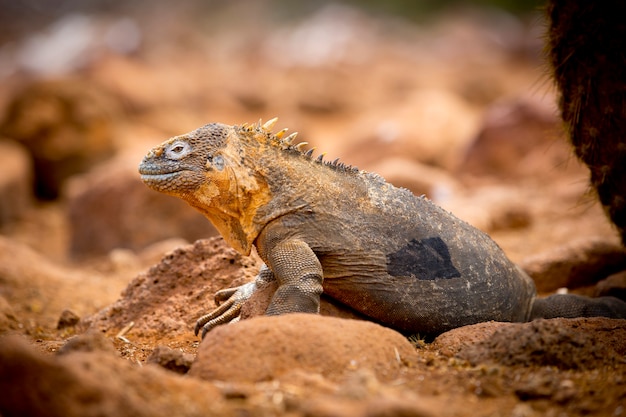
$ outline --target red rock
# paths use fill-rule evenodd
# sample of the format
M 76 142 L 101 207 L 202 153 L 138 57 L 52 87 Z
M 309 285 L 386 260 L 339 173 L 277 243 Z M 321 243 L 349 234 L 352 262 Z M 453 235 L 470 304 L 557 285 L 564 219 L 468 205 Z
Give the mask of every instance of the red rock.
M 603 296 L 612 296 L 623 299 L 626 299 L 626 271 L 622 271 L 615 274 L 610 275 L 605 279 L 599 282 L 598 283 L 595 288 L 594 296 L 598 297 Z
M 200 383 L 196 380 L 184 379 L 177 375 L 154 366 L 135 367 L 130 362 L 108 352 L 99 351 L 87 352 L 74 352 L 56 357 L 45 356 L 37 352 L 24 341 L 17 337 L 5 337 L 0 342 L 0 404 L 0 411 L 3 416 L 48 416 L 87 417 L 91 416 L 150 417 L 213 415 L 224 415 L 224 404 L 220 391 L 209 383 Z M 164 395 L 168 393 L 176 393 L 176 395 Z
M 32 191 L 33 169 L 31 160 L 25 148 L 16 143 L 10 141 L 2 140 L 0 143 L 0 226 L 5 225 L 22 216 L 27 209 L 31 206 L 33 194 Z
M 57 351 L 57 355 L 65 355 L 76 352 L 95 352 L 106 353 L 117 356 L 118 353 L 111 340 L 99 332 L 86 332 L 86 333 L 69 338 L 61 348 Z
M 59 195 L 63 182 L 72 175 L 89 170 L 97 163 L 111 156 L 114 150 L 115 121 L 120 113 L 119 105 L 110 95 L 94 84 L 82 79 L 62 79 L 64 80 L 41 81 L 34 82 L 13 97 L 0 130 L 4 135 L 20 142 L 28 149 L 34 161 L 35 177 L 35 194 L 42 199 L 56 199 Z
M 68 214 L 71 231 L 70 240 L 70 253 L 75 258 L 106 254 L 115 248 L 126 248 L 139 251 L 151 244 L 170 238 L 177 237 L 191 241 L 212 236 L 217 233 L 208 220 L 181 200 L 152 191 L 143 184 L 135 170 L 112 162 L 72 180 L 68 188 Z
M 166 254 L 160 262 L 132 280 L 122 294 L 119 300 L 92 316 L 85 318 L 80 325 L 101 331 L 119 331 L 131 322 L 135 323 L 132 332 L 151 334 L 188 335 L 192 339 L 195 322 L 199 317 L 216 307 L 213 301 L 214 293 L 224 288 L 240 285 L 252 279 L 258 270 L 255 260 L 241 255 L 231 248 L 220 238 L 218 237 L 198 241 L 191 245 L 184 246 Z
M 222 380 L 246 382 L 258 382 L 274 379 L 297 370 L 318 374 L 332 380 L 340 380 L 352 371 L 365 369 L 373 372 L 378 379 L 388 381 L 401 377 L 406 367 L 417 362 L 417 353 L 411 344 L 400 334 L 392 330 L 367 321 L 341 319 L 308 314 L 289 314 L 272 317 L 258 317 L 219 327 L 208 333 L 198 349 L 198 355 L 190 370 L 188 375 L 207 380 Z
M 440 168 L 426 165 L 404 157 L 392 157 L 384 159 L 378 163 L 372 165 L 371 170 L 380 175 L 388 182 L 397 187 L 407 188 L 416 195 L 425 195 L 429 198 L 434 199 L 442 195 L 446 195 L 457 192 L 461 187 L 459 183 L 451 176 L 447 172 Z
M 457 357 L 467 360 L 474 366 L 485 363 L 506 366 L 552 366 L 562 369 L 587 370 L 622 364 L 626 349 L 626 320 L 599 318 L 579 318 L 575 319 L 541 319 L 526 323 L 510 323 L 496 329 L 490 337 L 484 338 L 477 343 L 465 346 L 457 353 Z
M 504 326 L 508 326 L 510 323 L 495 322 L 491 321 L 477 324 L 460 327 L 441 334 L 433 341 L 431 347 L 437 350 L 443 355 L 449 357 L 455 356 L 459 352 L 472 346 L 490 339 L 497 330 Z
M 557 166 L 564 166 L 571 157 L 571 150 L 563 139 L 563 134 L 560 129 L 560 122 L 556 115 L 555 109 L 537 100 L 524 98 L 513 101 L 496 103 L 487 110 L 481 130 L 468 146 L 463 157 L 455 170 L 459 176 L 494 176 L 500 179 L 515 179 L 530 176 L 537 176 L 539 172 L 554 174 Z
M 58 330 L 66 328 L 75 326 L 80 321 L 80 317 L 70 310 L 67 309 L 62 312 L 57 324 L 57 328 Z
M 362 119 L 356 121 L 353 131 L 348 134 L 347 146 L 342 153 L 351 157 L 346 162 L 370 171 L 380 160 L 381 155 L 406 158 L 446 169 L 456 166 L 463 150 L 468 142 L 475 136 L 478 128 L 478 119 L 476 111 L 455 94 L 441 90 L 419 90 L 404 101 L 399 102 L 394 106 L 387 106 L 384 110 L 378 109 L 372 114 L 365 114 Z
M 20 325 L 18 321 L 14 311 L 12 307 L 6 299 L 2 296 L 0 296 L 0 333 L 3 333 L 9 330 L 15 330 L 19 329 Z
M 156 347 L 146 360 L 146 363 L 152 363 L 174 372 L 181 374 L 184 374 L 188 372 L 194 359 L 194 355 L 170 348 L 169 347 L 160 345 Z
M 532 277 L 537 287 L 538 292 L 552 292 L 559 288 L 575 288 L 588 285 L 592 285 L 612 274 L 626 269 L 626 250 L 620 245 L 604 239 L 596 238 L 579 240 L 558 248 L 526 258 L 520 263 L 520 267 Z

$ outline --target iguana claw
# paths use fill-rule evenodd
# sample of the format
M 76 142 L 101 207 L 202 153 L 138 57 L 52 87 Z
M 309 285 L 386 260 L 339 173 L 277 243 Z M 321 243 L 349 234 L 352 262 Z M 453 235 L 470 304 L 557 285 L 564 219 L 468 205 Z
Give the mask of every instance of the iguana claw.
M 211 330 L 216 327 L 223 324 L 234 322 L 239 320 L 239 315 L 243 304 L 250 298 L 257 288 L 256 282 L 251 282 L 241 286 L 218 291 L 215 295 L 215 299 L 216 303 L 219 307 L 198 319 L 194 329 L 194 333 L 196 337 L 202 328 L 202 339 Z

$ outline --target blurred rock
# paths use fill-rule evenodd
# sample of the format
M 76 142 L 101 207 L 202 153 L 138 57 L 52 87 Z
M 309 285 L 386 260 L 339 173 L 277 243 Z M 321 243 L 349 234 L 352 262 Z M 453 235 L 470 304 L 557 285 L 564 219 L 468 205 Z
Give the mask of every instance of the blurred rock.
M 80 317 L 70 310 L 67 309 L 62 312 L 57 324 L 57 329 L 62 329 L 75 326 L 80 320 Z
M 0 342 L 0 389 L 3 394 L 0 398 L 0 412 L 4 416 L 108 416 L 131 417 L 143 416 L 158 417 L 177 416 L 224 415 L 224 403 L 220 391 L 212 384 L 191 379 L 184 379 L 177 375 L 154 366 L 137 367 L 114 354 L 97 350 L 90 352 L 79 351 L 59 356 L 46 356 L 37 352 L 19 337 L 5 337 Z M 176 393 L 176 395 L 164 395 L 164 393 Z
M 380 30 L 380 22 L 371 18 L 365 13 L 357 8 L 335 3 L 330 3 L 320 8 L 315 12 L 291 25 L 280 27 L 268 36 L 262 47 L 262 52 L 268 60 L 276 61 L 276 64 L 287 68 L 302 67 L 324 68 L 361 63 L 368 58 L 371 53 L 372 45 L 377 39 L 374 34 Z M 281 60 L 275 60 L 277 50 L 281 52 Z
M 479 127 L 478 113 L 458 96 L 444 90 L 418 90 L 406 99 L 382 109 L 378 108 L 355 123 L 352 132 L 348 133 L 347 145 L 343 152 L 346 161 L 361 168 L 369 169 L 379 162 L 381 155 L 392 157 L 396 156 L 410 159 L 449 170 L 457 164 L 463 150 L 476 133 Z
M 95 352 L 106 353 L 114 356 L 118 356 L 118 353 L 114 346 L 112 341 L 100 332 L 86 332 L 86 333 L 69 338 L 63 346 L 58 350 L 57 355 L 61 356 L 76 352 Z
M 95 255 L 103 255 L 116 248 L 126 248 L 139 251 L 151 244 L 170 238 L 177 237 L 190 241 L 218 234 L 208 220 L 181 200 L 152 191 L 143 184 L 135 171 L 113 161 L 79 177 L 72 178 L 67 191 L 69 224 L 71 229 L 70 246 L 71 255 L 77 258 Z
M 72 10 L 71 6 L 66 5 L 61 9 L 59 18 L 47 26 L 30 22 L 36 29 L 22 39 L 17 45 L 17 50 L 13 59 L 16 68 L 40 77 L 52 77 L 75 72 L 93 65 L 97 65 L 100 58 L 108 53 L 127 54 L 137 51 L 142 42 L 142 32 L 136 21 L 128 16 L 113 18 L 90 13 L 89 15 Z M 40 19 L 45 14 L 39 9 Z M 49 14 L 47 18 L 54 17 Z
M 462 187 L 445 171 L 439 168 L 418 163 L 407 158 L 397 157 L 384 158 L 380 163 L 372 165 L 372 171 L 382 176 L 388 182 L 397 187 L 407 188 L 416 195 L 425 195 L 432 199 L 436 199 L 440 196 L 454 193 Z
M 479 343 L 482 343 L 491 338 L 496 331 L 502 327 L 510 325 L 506 323 L 489 321 L 461 327 L 445 332 L 435 338 L 431 346 L 441 354 L 447 357 L 452 357 L 461 351 Z
M 194 355 L 170 348 L 166 346 L 157 346 L 146 360 L 146 363 L 150 363 L 158 365 L 168 370 L 181 374 L 187 373 L 191 366 L 195 358 Z
M 387 381 L 399 378 L 407 366 L 417 362 L 417 353 L 411 344 L 400 334 L 392 330 L 367 321 L 341 319 L 308 314 L 288 314 L 274 317 L 258 317 L 224 326 L 220 326 L 208 333 L 198 348 L 198 354 L 189 372 L 189 376 L 210 380 L 257 382 L 274 379 L 297 370 L 316 373 L 332 380 L 340 380 L 352 372 L 365 370 L 373 372 L 378 379 Z
M 533 222 L 533 206 L 525 193 L 521 192 L 519 188 L 508 186 L 484 186 L 465 189 L 455 193 L 440 193 L 433 196 L 434 201 L 460 218 L 481 230 L 489 233 L 495 231 L 521 229 L 528 228 Z
M 114 150 L 115 122 L 120 110 L 116 101 L 108 94 L 90 82 L 80 79 L 66 79 L 60 80 L 34 82 L 13 97 L 9 105 L 0 129 L 1 133 L 22 143 L 29 151 L 33 159 L 35 172 L 35 195 L 43 199 L 54 199 L 58 197 L 63 182 L 72 175 L 89 170 L 97 163 L 111 156 Z
M 553 173 L 556 167 L 564 165 L 571 157 L 571 152 L 564 140 L 555 108 L 539 100 L 527 98 L 520 98 L 513 101 L 494 103 L 487 111 L 480 131 L 467 148 L 463 157 L 455 171 L 461 176 L 492 176 L 501 179 L 512 179 L 528 176 L 536 176 L 540 173 Z
M 489 231 L 509 230 L 516 229 L 523 229 L 529 227 L 532 223 L 532 215 L 530 212 L 528 207 L 523 207 L 512 205 L 505 207 L 501 207 L 500 211 L 495 212 L 491 219 Z
M 605 279 L 601 281 L 596 285 L 594 295 L 595 297 L 608 296 L 612 296 L 626 301 L 626 271 L 623 271 L 616 273 L 609 276 Z
M 21 146 L 10 141 L 0 141 L 0 227 L 22 216 L 32 202 L 32 182 L 33 176 L 31 160 L 26 150 Z
M 600 238 L 590 238 L 572 242 L 567 245 L 524 259 L 519 266 L 530 275 L 535 282 L 538 292 L 551 292 L 561 288 L 575 288 L 588 285 L 592 285 L 612 274 L 626 269 L 626 249 L 616 243 Z
M 567 319 L 558 318 L 549 320 L 541 319 L 526 323 L 510 323 L 496 329 L 490 337 L 465 347 L 457 353 L 457 357 L 467 360 L 474 366 L 481 364 L 496 364 L 502 366 L 552 366 L 560 369 L 589 370 L 621 363 L 626 353 L 626 320 L 618 320 L 602 318 L 589 318 Z
M 84 65 L 92 58 L 94 50 L 95 27 L 93 19 L 79 13 L 69 13 L 40 32 L 27 37 L 23 42 L 16 58 L 22 68 L 30 72 L 40 75 L 55 76 L 68 73 Z
M 12 307 L 6 299 L 6 298 L 0 295 L 0 335 L 10 330 L 17 330 L 20 326 L 19 322 Z

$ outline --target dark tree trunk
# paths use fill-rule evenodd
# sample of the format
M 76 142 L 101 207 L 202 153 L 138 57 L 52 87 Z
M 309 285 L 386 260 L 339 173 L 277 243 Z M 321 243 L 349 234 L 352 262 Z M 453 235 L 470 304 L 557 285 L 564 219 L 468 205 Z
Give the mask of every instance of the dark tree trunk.
M 569 136 L 578 157 L 589 167 L 591 183 L 608 215 L 621 234 L 622 242 L 626 244 L 626 23 L 626 0 L 589 1 L 567 0 L 550 0 L 547 11 L 550 22 L 548 37 L 548 50 L 555 80 L 560 92 L 559 105 Z

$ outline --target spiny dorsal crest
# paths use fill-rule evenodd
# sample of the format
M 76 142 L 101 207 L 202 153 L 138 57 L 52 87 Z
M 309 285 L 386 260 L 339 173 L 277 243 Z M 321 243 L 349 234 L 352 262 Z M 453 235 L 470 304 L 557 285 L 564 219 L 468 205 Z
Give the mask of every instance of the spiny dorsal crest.
M 313 159 L 314 148 L 305 151 L 304 148 L 309 142 L 301 142 L 294 145 L 294 139 L 298 136 L 298 131 L 285 136 L 289 128 L 285 128 L 275 133 L 272 133 L 273 129 L 278 119 L 279 118 L 275 117 L 263 123 L 261 119 L 255 124 L 250 124 L 244 123 L 239 127 L 245 132 L 261 134 L 269 140 L 268 144 L 279 148 L 284 151 L 294 151 L 313 162 L 328 166 L 336 170 L 348 172 L 359 173 L 359 168 L 339 162 L 339 158 L 332 161 L 326 161 L 323 159 L 326 153 L 322 153 Z

